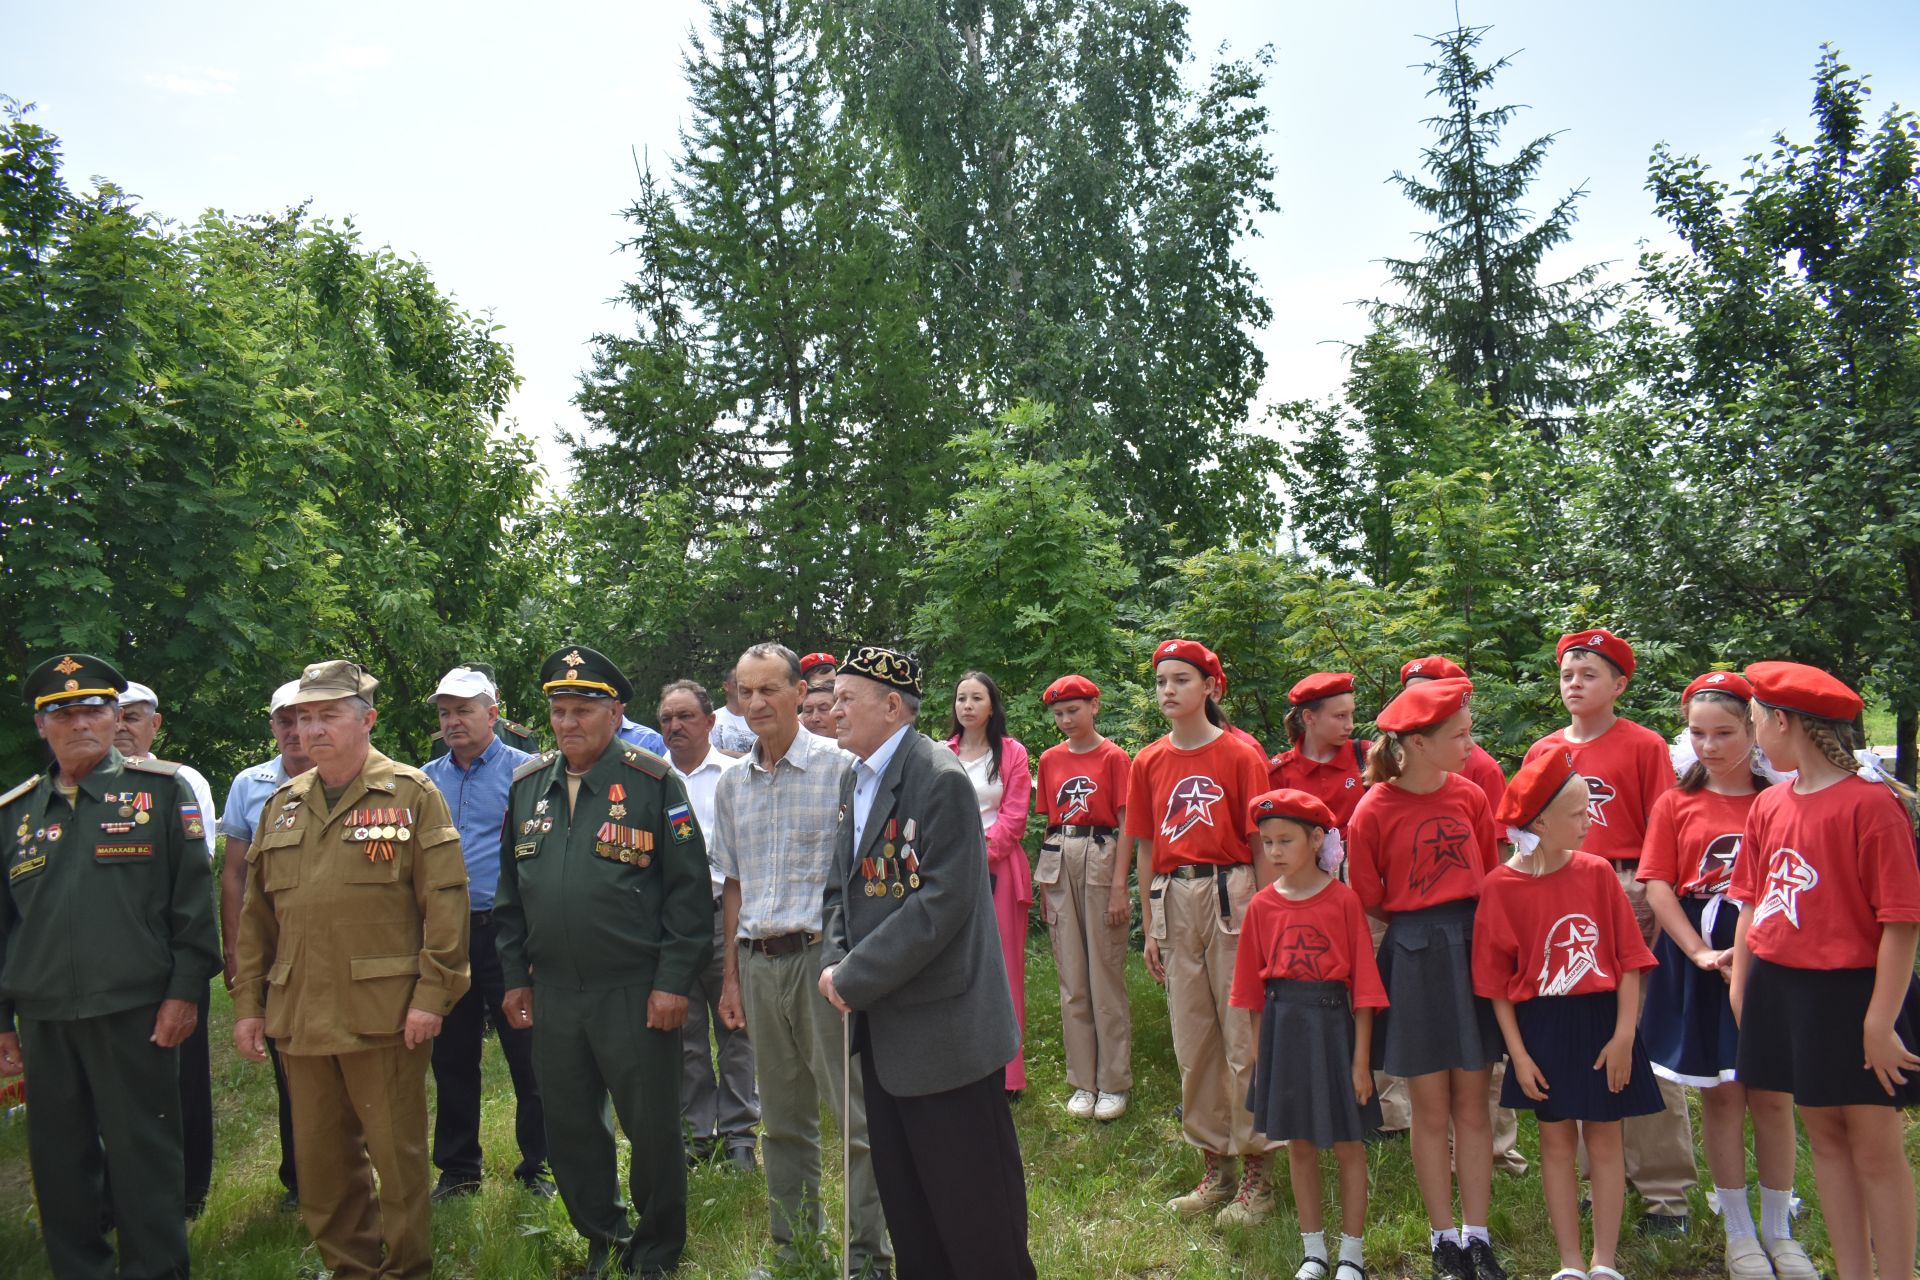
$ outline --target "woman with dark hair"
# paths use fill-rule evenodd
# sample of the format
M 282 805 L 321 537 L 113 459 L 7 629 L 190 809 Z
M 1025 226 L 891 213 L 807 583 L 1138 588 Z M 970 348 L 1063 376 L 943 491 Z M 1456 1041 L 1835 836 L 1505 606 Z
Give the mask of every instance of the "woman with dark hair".
M 995 682 L 982 671 L 968 671 L 956 685 L 948 742 L 974 785 L 985 835 L 995 910 L 1014 1008 L 1022 1029 L 1023 1045 L 1006 1067 L 1006 1090 L 1015 1099 L 1024 1088 L 1025 950 L 1029 915 L 1033 899 L 1031 873 L 1022 843 L 1026 831 L 1031 790 L 1028 750 L 1017 739 L 1007 736 L 1005 703 Z

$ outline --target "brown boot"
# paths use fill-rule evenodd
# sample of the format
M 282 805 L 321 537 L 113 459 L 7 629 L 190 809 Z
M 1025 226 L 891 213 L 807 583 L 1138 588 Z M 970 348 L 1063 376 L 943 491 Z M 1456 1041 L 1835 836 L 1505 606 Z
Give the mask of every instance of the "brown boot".
M 1215 1219 L 1218 1226 L 1251 1225 L 1264 1221 L 1274 1210 L 1274 1196 L 1268 1173 L 1268 1156 L 1264 1153 L 1249 1153 L 1243 1157 L 1243 1173 L 1237 1194 L 1231 1203 L 1222 1208 Z
M 1204 1172 L 1201 1180 L 1191 1191 L 1168 1202 L 1168 1207 L 1184 1216 L 1194 1216 L 1208 1212 L 1232 1199 L 1235 1192 L 1236 1173 L 1235 1162 L 1231 1156 L 1203 1150 Z

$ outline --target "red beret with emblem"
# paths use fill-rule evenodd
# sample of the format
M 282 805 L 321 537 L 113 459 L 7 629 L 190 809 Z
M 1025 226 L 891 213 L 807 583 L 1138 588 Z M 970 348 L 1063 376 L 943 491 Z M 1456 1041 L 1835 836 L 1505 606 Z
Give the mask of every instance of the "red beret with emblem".
M 1265 792 L 1252 800 L 1249 807 L 1250 821 L 1255 824 L 1268 819 L 1283 818 L 1331 830 L 1336 826 L 1334 815 L 1322 801 L 1308 793 L 1293 789 L 1283 788 Z
M 1093 681 L 1079 674 L 1070 674 L 1053 681 L 1043 693 L 1043 704 L 1050 706 L 1063 701 L 1078 699 L 1096 700 L 1100 695 L 1100 689 Z
M 838 660 L 834 654 L 825 652 L 815 652 L 807 655 L 800 660 L 800 667 L 803 678 L 820 668 L 838 668 Z
M 1603 627 L 1563 635 L 1556 646 L 1556 663 L 1571 649 L 1581 649 L 1595 653 L 1607 660 L 1624 676 L 1631 677 L 1635 669 L 1636 662 L 1633 648 L 1626 642 Z
M 1290 704 L 1296 706 L 1343 694 L 1353 693 L 1355 687 L 1353 675 L 1345 672 L 1318 672 L 1304 678 L 1291 687 L 1287 695 Z
M 1419 682 L 1405 689 L 1383 708 L 1376 719 L 1377 726 L 1387 732 L 1402 733 L 1438 724 L 1450 718 L 1466 706 L 1473 687 L 1471 681 L 1461 678 L 1452 678 Z
M 1739 673 L 1728 671 L 1713 671 L 1698 676 L 1685 688 L 1682 700 L 1683 706 L 1699 694 L 1705 692 L 1716 692 L 1737 698 L 1744 702 L 1752 700 L 1754 692 L 1752 686 Z
M 1509 783 L 1495 814 L 1496 823 L 1523 830 L 1539 817 L 1576 774 L 1571 753 L 1564 750 L 1544 751 L 1523 764 Z
M 1412 679 L 1463 679 L 1468 677 L 1464 669 L 1444 656 L 1433 655 L 1408 661 L 1400 670 L 1400 680 L 1403 685 Z
M 1748 665 L 1745 673 L 1756 699 L 1767 706 L 1824 719 L 1846 722 L 1858 717 L 1864 706 L 1862 697 L 1843 682 L 1823 670 L 1805 664 L 1777 661 L 1764 661 Z
M 1217 655 L 1203 644 L 1188 639 L 1174 638 L 1162 642 L 1155 650 L 1153 656 L 1153 664 L 1156 668 L 1161 662 L 1170 659 L 1182 661 L 1194 667 L 1204 675 L 1214 678 L 1218 684 L 1217 697 L 1224 698 L 1227 685 L 1223 667 Z

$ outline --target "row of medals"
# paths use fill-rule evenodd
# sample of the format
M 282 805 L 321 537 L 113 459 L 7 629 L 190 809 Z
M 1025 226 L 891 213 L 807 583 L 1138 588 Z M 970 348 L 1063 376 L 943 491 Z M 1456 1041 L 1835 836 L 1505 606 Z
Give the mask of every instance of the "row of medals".
M 863 859 L 862 874 L 866 881 L 863 891 L 869 897 L 884 897 L 903 898 L 908 889 L 919 889 L 921 880 L 917 870 L 919 863 L 912 844 L 915 834 L 915 819 L 907 819 L 904 849 L 897 849 L 894 840 L 897 833 L 897 819 L 889 818 L 885 833 L 886 841 L 880 858 L 870 857 Z M 908 870 L 903 883 L 900 872 L 903 863 Z

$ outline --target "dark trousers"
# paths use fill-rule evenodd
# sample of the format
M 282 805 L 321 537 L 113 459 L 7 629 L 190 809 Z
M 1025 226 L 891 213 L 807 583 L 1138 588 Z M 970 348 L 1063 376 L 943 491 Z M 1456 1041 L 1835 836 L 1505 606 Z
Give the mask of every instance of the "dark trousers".
M 27 1122 L 29 1157 L 51 1271 L 62 1280 L 142 1280 L 188 1276 L 178 1077 L 178 1049 L 160 1049 L 150 1042 L 157 1003 L 92 1018 L 43 1021 L 21 1016 L 18 1031 L 29 1070 Z M 108 1173 L 122 1193 L 112 1198 L 111 1213 L 120 1255 L 118 1268 L 101 1219 Z
M 209 998 L 204 994 L 198 1003 L 196 1029 L 179 1047 L 179 1110 L 182 1127 L 185 1202 L 188 1212 L 196 1214 L 203 1208 L 210 1190 L 214 1150 L 213 1117 L 211 1091 L 209 1031 Z
M 278 1107 L 278 1121 L 281 1156 L 278 1169 L 278 1177 L 286 1191 L 298 1197 L 298 1183 L 295 1155 L 292 1114 L 284 1068 L 274 1040 L 267 1038 L 267 1047 L 274 1073 Z
M 505 988 L 490 910 L 471 914 L 470 949 L 471 986 L 445 1018 L 440 1035 L 433 1041 L 432 1064 L 438 1099 L 434 1125 L 432 1159 L 447 1182 L 478 1182 L 482 1172 L 480 1133 L 482 1082 L 481 1063 L 487 1024 L 491 1020 L 509 1069 L 516 1100 L 516 1136 L 521 1156 L 514 1175 L 524 1181 L 545 1175 L 548 1153 L 545 1119 L 533 1064 L 532 1031 L 506 1025 L 499 1011 Z
M 679 1115 L 680 1033 L 646 1028 L 647 989 L 638 985 L 585 993 L 535 984 L 534 993 L 534 1057 L 545 1098 L 554 1179 L 576 1231 L 589 1242 L 589 1268 L 614 1267 L 628 1271 L 669 1271 L 677 1265 L 685 1245 L 688 1180 Z M 631 1145 L 628 1185 L 639 1223 L 631 1223 L 619 1193 L 617 1158 L 612 1122 L 615 1113 Z
M 977 1082 L 935 1094 L 905 1097 L 887 1093 L 863 1034 L 863 1086 L 874 1169 L 895 1255 L 898 1280 L 1034 1280 L 1035 1268 L 1028 1251 L 1027 1201 L 1018 1142 L 1006 1096 L 1004 1071 L 998 1068 Z

